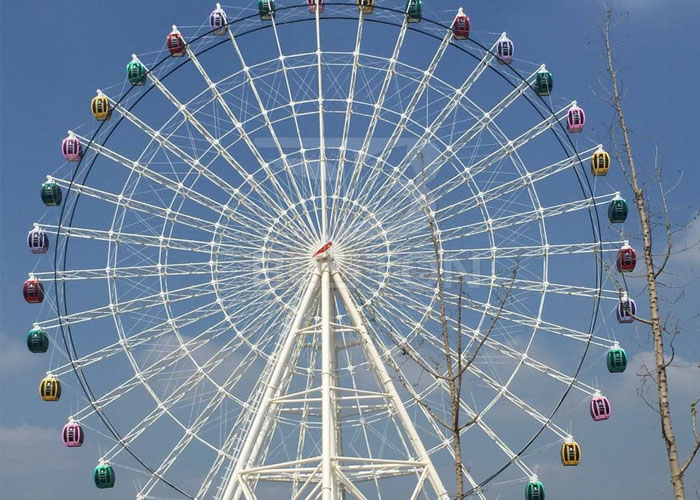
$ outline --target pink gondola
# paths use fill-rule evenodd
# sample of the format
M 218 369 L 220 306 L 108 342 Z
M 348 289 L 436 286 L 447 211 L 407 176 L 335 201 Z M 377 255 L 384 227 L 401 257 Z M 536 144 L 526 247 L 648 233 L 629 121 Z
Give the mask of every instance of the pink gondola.
M 637 256 L 635 251 L 632 247 L 626 244 L 618 251 L 618 253 L 616 261 L 616 265 L 618 272 L 633 272 L 636 266 L 637 260 Z
M 307 3 L 309 10 L 312 14 L 316 14 L 316 10 L 318 9 L 319 14 L 323 13 L 324 7 L 324 0 L 307 0 Z
M 221 8 L 221 4 L 217 3 L 216 8 L 210 15 L 209 21 L 212 32 L 215 35 L 222 35 L 226 33 L 227 29 L 227 19 L 225 11 Z
M 609 400 L 605 396 L 599 395 L 595 395 L 592 399 L 590 403 L 590 414 L 594 421 L 601 421 L 609 419 L 611 415 L 611 406 Z
M 28 232 L 27 241 L 28 246 L 31 252 L 35 254 L 44 254 L 48 252 L 49 246 L 49 240 L 48 236 L 45 231 L 41 229 L 38 225 L 35 225 L 33 229 Z
M 452 30 L 455 38 L 461 40 L 466 40 L 469 38 L 470 28 L 470 20 L 469 16 L 465 14 L 462 8 L 460 7 L 456 16 L 452 24 Z
M 63 138 L 61 149 L 62 149 L 62 153 L 65 159 L 70 162 L 79 162 L 82 158 L 82 148 L 80 142 L 74 135 L 70 135 L 64 139 Z
M 569 110 L 567 116 L 567 129 L 569 133 L 579 133 L 583 131 L 586 122 L 585 113 L 583 109 L 574 104 Z
M 74 421 L 71 421 L 63 427 L 62 436 L 63 444 L 69 448 L 78 447 L 82 446 L 84 439 L 84 433 L 82 428 L 80 424 Z

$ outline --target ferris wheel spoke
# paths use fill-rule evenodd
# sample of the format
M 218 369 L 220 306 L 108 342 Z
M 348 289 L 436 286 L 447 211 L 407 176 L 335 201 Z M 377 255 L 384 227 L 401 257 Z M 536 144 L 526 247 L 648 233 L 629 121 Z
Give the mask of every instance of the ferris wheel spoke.
M 271 20 L 274 34 L 286 87 L 290 110 L 292 114 L 296 130 L 298 143 L 304 169 L 305 176 L 309 183 L 308 192 L 313 194 L 313 188 L 311 185 L 311 179 L 313 179 L 302 134 L 296 107 L 295 99 L 292 92 L 292 87 L 290 80 L 286 59 L 287 59 L 283 52 L 277 27 L 275 16 L 273 16 Z M 316 220 L 317 224 L 320 226 L 320 221 Z M 304 198 L 299 195 L 301 200 Z
M 351 199 L 356 198 L 355 194 L 359 193 L 360 186 L 358 186 L 359 177 L 366 158 L 368 150 L 369 151 L 385 100 L 395 73 L 396 66 L 405 38 L 408 27 L 408 17 L 405 16 L 390 60 L 389 65 L 375 104 L 373 106 L 373 114 L 360 150 L 356 164 L 358 167 L 354 169 L 350 179 L 349 184 L 346 189 L 346 196 Z M 341 203 L 340 209 L 342 212 L 344 204 Z
M 156 306 L 162 305 L 164 296 L 161 292 L 152 295 L 133 299 L 116 304 L 112 304 L 74 313 L 62 315 L 55 319 L 38 323 L 45 329 L 73 325 L 79 323 L 96 320 L 101 318 L 108 317 L 114 314 L 123 314 L 136 312 Z M 168 293 L 170 302 L 177 302 L 206 296 L 215 293 L 210 282 L 205 282 L 169 291 Z
M 453 36 L 452 30 L 448 29 L 430 64 L 424 72 L 422 77 L 405 109 L 401 112 L 400 117 L 390 137 L 376 161 L 374 167 L 362 189 L 358 196 L 360 200 L 374 191 L 375 185 L 398 141 L 405 131 L 407 125 L 412 118 L 415 111 L 436 70 L 452 40 Z
M 162 207 L 140 201 L 121 194 L 116 194 L 101 190 L 73 181 L 69 181 L 58 178 L 51 178 L 61 187 L 75 190 L 81 194 L 130 210 L 155 216 L 172 223 L 176 222 L 199 230 L 214 234 L 218 232 L 229 237 L 250 241 L 252 233 L 260 231 L 257 220 L 255 227 L 251 224 L 246 231 L 228 226 L 217 226 L 218 223 L 183 213 L 174 211 L 168 207 Z
M 150 277 L 167 276 L 204 275 L 211 274 L 211 264 L 208 262 L 190 262 L 192 263 L 161 264 L 137 266 L 112 267 L 89 269 L 68 269 L 33 273 L 40 280 L 56 279 L 64 281 L 107 279 L 137 279 Z
M 506 247 L 455 249 L 452 253 L 452 258 L 459 260 L 482 260 L 505 259 L 521 259 L 560 255 L 592 254 L 617 253 L 624 241 L 608 241 L 604 242 L 578 243 L 556 244 L 550 244 L 530 246 L 520 246 Z
M 57 377 L 68 374 L 75 369 L 81 369 L 123 352 L 124 347 L 135 348 L 155 341 L 170 333 L 175 329 L 181 329 L 213 316 L 221 312 L 220 304 L 214 301 L 208 304 L 196 308 L 177 317 L 169 319 L 151 327 L 133 334 L 103 348 L 81 357 L 76 358 L 52 370 Z
M 205 374 L 219 366 L 232 354 L 236 351 L 236 342 L 239 348 L 242 344 L 240 337 L 234 337 L 223 346 L 201 366 L 197 366 L 191 375 L 162 401 L 155 393 L 149 390 L 157 405 L 152 411 L 127 433 L 123 436 L 121 442 L 116 444 L 104 454 L 102 460 L 110 462 L 141 435 L 165 415 L 170 415 L 174 407 L 202 382 L 208 378 Z M 177 418 L 173 419 L 180 424 L 184 434 L 180 441 L 171 452 L 166 460 L 172 464 L 181 450 L 195 437 L 197 432 L 207 423 L 212 414 L 228 396 L 230 392 L 243 377 L 246 370 L 255 358 L 250 350 L 233 370 L 224 384 L 217 385 L 217 390 L 213 392 L 213 396 L 191 425 L 185 427 Z M 202 444 L 216 452 L 220 450 L 207 441 L 199 439 Z
M 274 186 L 284 204 L 291 207 L 298 214 L 296 207 L 277 180 L 270 169 L 269 163 L 264 159 L 248 134 L 245 130 L 243 124 L 233 112 L 216 85 L 212 80 L 189 45 L 186 48 L 188 56 L 204 79 L 215 98 L 230 120 L 266 174 L 268 179 Z M 300 192 L 290 168 L 287 157 L 282 148 L 268 115 L 268 111 L 263 104 L 254 81 L 239 49 L 232 30 L 228 30 L 229 35 L 239 57 L 245 74 L 273 140 L 278 149 L 279 154 L 287 173 L 290 184 L 296 192 L 297 200 L 303 208 L 309 224 L 308 228 L 313 227 L 305 204 L 301 203 L 304 199 Z
M 428 194 L 429 200 L 438 199 L 447 195 L 479 173 L 483 172 L 516 152 L 522 147 L 552 128 L 565 118 L 569 110 L 576 103 L 573 103 L 550 115 L 515 139 L 509 141 L 498 149 L 470 166 L 462 172 L 457 172 L 453 178 L 442 183 Z M 429 165 L 426 171 L 426 176 L 432 176 L 469 142 L 470 138 L 463 143 L 461 137 Z M 490 122 L 490 118 L 485 121 Z
M 200 499 L 204 498 L 210 487 L 214 478 L 218 475 L 222 465 L 227 461 L 233 460 L 234 454 L 231 450 L 235 444 L 235 438 L 245 418 L 246 410 L 240 412 L 231 427 L 224 443 L 217 451 L 214 461 L 194 498 Z M 191 432 L 182 437 L 176 446 L 156 470 L 159 474 L 164 475 L 179 456 L 184 448 L 191 442 L 196 433 Z M 157 477 L 152 476 L 148 480 L 142 487 L 139 493 L 139 497 L 144 499 L 148 498 L 153 488 L 158 485 L 159 481 Z
M 389 214 L 385 216 L 379 216 L 377 227 L 381 227 L 388 233 L 402 235 L 400 240 L 402 244 L 417 239 L 426 238 L 425 229 L 427 222 L 427 215 L 424 210 L 404 211 L 398 210 L 393 214 Z M 365 225 L 352 229 L 348 227 L 347 232 L 341 233 L 344 240 L 349 241 L 348 247 L 351 248 L 355 245 L 361 245 L 361 248 L 366 249 L 372 248 L 363 243 L 367 236 L 377 229 L 373 226 Z M 379 242 L 374 246 L 382 246 Z
M 167 248 L 171 250 L 179 250 L 188 252 L 201 253 L 209 255 L 215 247 L 219 248 L 218 252 L 223 255 L 240 258 L 245 261 L 255 262 L 259 260 L 250 255 L 259 248 L 245 246 L 237 244 L 229 244 L 192 240 L 180 239 L 161 236 L 154 236 L 135 233 L 115 232 L 111 230 L 102 230 L 72 226 L 59 226 L 47 225 L 42 227 L 47 233 L 67 237 L 104 241 L 117 244 L 126 244 L 146 247 Z
M 473 363 L 466 369 L 471 373 L 489 386 L 497 393 L 501 394 L 509 401 L 518 408 L 522 410 L 540 424 L 545 426 L 562 440 L 565 440 L 570 433 L 559 426 L 549 418 L 517 396 L 509 389 L 508 384 L 502 384 L 498 382 Z M 495 405 L 497 399 L 493 399 L 480 413 L 485 414 Z
M 545 425 L 559 437 L 565 439 L 569 434 L 535 409 L 519 398 L 508 389 L 508 384 L 502 385 L 489 376 L 475 364 L 471 363 L 467 368 L 468 371 L 490 386 L 499 397 L 493 399 L 486 407 L 480 410 L 478 415 L 472 410 L 465 406 L 471 417 L 481 419 L 495 404 L 498 398 L 504 396 L 515 405 L 523 410 L 541 424 Z M 587 395 L 592 396 L 596 393 L 596 389 L 560 372 L 493 339 L 475 330 L 470 330 L 473 337 L 479 342 L 483 342 L 485 347 L 492 349 L 537 370 L 546 375 L 567 385 L 573 384 L 575 388 Z M 434 347 L 440 351 L 444 348 L 435 337 L 426 332 L 424 336 Z M 464 363 L 468 363 L 472 352 L 468 350 L 463 353 Z M 456 322 L 453 318 L 449 318 L 449 322 L 456 328 Z M 403 349 L 411 349 L 410 345 L 402 343 Z M 458 354 L 451 349 L 451 353 L 454 360 Z M 420 356 L 414 349 L 411 356 Z M 441 380 L 435 384 L 445 383 Z
M 206 166 L 201 164 L 200 160 L 192 156 L 173 143 L 168 136 L 152 128 L 128 109 L 123 107 L 120 103 L 98 90 L 98 95 L 102 95 L 108 99 L 112 107 L 130 122 L 149 136 L 155 142 L 172 153 L 213 184 L 229 195 L 233 195 L 237 201 L 259 217 L 269 221 L 271 216 L 263 207 L 255 203 L 247 196 L 242 195 L 239 189 L 236 189 Z M 145 176 L 149 179 L 160 184 L 158 180 Z M 162 180 L 163 176 L 159 174 L 154 175 Z M 220 210 L 212 209 L 216 214 L 220 213 Z M 169 184 L 164 187 L 173 188 Z M 128 164 L 126 168 L 131 168 Z
M 95 401 L 89 406 L 78 412 L 75 417 L 79 421 L 83 420 L 93 413 L 97 407 L 101 410 L 106 406 L 113 403 L 126 394 L 173 366 L 186 357 L 191 357 L 192 352 L 196 351 L 217 338 L 230 333 L 231 327 L 227 318 L 206 329 L 188 342 L 180 344 L 179 348 L 171 351 L 143 370 L 141 370 L 132 377 L 124 382 Z M 247 339 L 244 329 L 234 338 L 242 341 L 241 345 L 254 346 Z M 263 336 L 268 341 L 273 338 L 271 335 Z M 283 311 L 277 311 L 278 316 L 283 314 Z
M 330 237 L 328 229 L 328 202 L 327 189 L 328 185 L 327 172 L 327 159 L 326 142 L 325 119 L 325 107 L 323 97 L 323 75 L 321 37 L 320 9 L 316 8 L 316 23 L 317 69 L 318 91 L 317 95 L 319 138 L 320 156 L 320 193 L 321 201 L 320 214 L 321 226 L 321 239 L 326 242 Z
M 436 158 L 421 172 L 416 175 L 415 179 L 422 179 L 417 187 L 414 182 L 408 184 L 409 189 L 423 191 L 419 188 L 424 184 L 422 178 L 429 179 L 434 176 L 469 143 L 483 132 L 504 111 L 527 91 L 529 90 L 538 73 L 545 67 L 541 67 L 518 85 L 502 100 L 488 112 L 484 112 L 481 118 L 455 140 L 445 145 L 441 145 L 442 150 Z M 485 170 L 502 159 L 516 151 L 520 147 L 550 128 L 560 120 L 550 116 L 516 139 L 509 142 L 500 149 L 465 169 L 472 176 Z M 398 166 L 398 173 L 405 174 L 407 167 L 423 152 L 414 147 Z M 429 200 L 434 201 L 447 193 L 440 194 L 441 186 L 426 194 Z M 426 143 L 434 139 L 438 129 L 442 126 L 444 120 L 437 123 L 434 132 L 432 128 L 426 139 Z M 381 193 L 388 182 L 390 188 L 398 181 L 398 174 L 386 181 L 376 192 Z M 383 201 L 382 208 L 390 205 L 393 201 L 391 197 Z M 454 178 L 449 182 L 457 182 Z M 423 136 L 419 141 L 424 140 Z
M 210 132 L 203 126 L 192 112 L 174 96 L 166 86 L 155 76 L 153 72 L 148 72 L 148 77 L 151 81 L 172 104 L 186 119 L 210 144 L 217 152 L 234 170 L 241 178 L 246 180 L 256 191 L 275 213 L 282 213 L 283 209 L 264 189 L 260 189 L 260 183 L 255 182 L 252 175 L 244 169 L 242 165 L 233 157 L 227 149 L 222 146 L 219 140 L 212 136 Z M 278 183 L 273 183 L 278 195 L 283 201 L 286 197 L 281 187 Z M 297 229 L 305 233 L 309 230 L 302 226 L 297 225 Z M 288 220 L 296 225 L 294 218 Z M 260 206 L 256 206 L 256 210 L 263 210 Z
M 340 155 L 335 185 L 333 192 L 333 202 L 331 217 L 331 224 L 335 227 L 342 212 L 339 208 L 338 200 L 340 199 L 344 169 L 347 158 L 349 135 L 354 101 L 357 83 L 357 75 L 359 67 L 361 45 L 363 32 L 364 18 L 364 12 L 360 9 L 356 34 L 355 48 L 353 54 L 353 62 L 348 93 L 340 150 Z
M 564 159 L 537 170 L 528 172 L 520 177 L 503 183 L 495 187 L 481 192 L 454 203 L 447 207 L 439 209 L 438 212 L 443 217 L 449 218 L 458 216 L 468 211 L 496 200 L 507 194 L 513 193 L 527 186 L 533 185 L 537 182 L 548 178 L 559 173 L 575 167 L 580 163 L 585 163 L 591 159 L 593 155 L 601 146 L 597 146 Z
M 115 152 L 104 146 L 72 132 L 68 132 L 75 136 L 81 143 L 84 146 L 94 150 L 97 153 L 127 168 L 136 174 L 148 179 L 172 191 L 176 194 L 193 201 L 213 211 L 214 213 L 219 214 L 230 219 L 243 216 L 240 211 L 236 211 L 227 205 L 223 205 L 216 201 L 200 193 L 196 190 L 186 186 L 148 168 L 148 166 L 129 159 L 120 154 Z M 260 225 L 260 221 L 251 219 L 251 228 L 255 228 Z M 205 176 L 204 172 L 209 171 L 204 166 L 199 165 L 198 172 Z M 262 214 L 267 213 L 256 206 L 253 213 Z M 245 205 L 245 199 L 238 199 L 241 204 Z
M 434 137 L 458 106 L 461 101 L 468 93 L 471 88 L 478 80 L 485 70 L 489 67 L 495 56 L 496 44 L 494 44 L 489 51 L 485 52 L 484 56 L 467 78 L 459 89 L 455 91 L 448 102 L 429 126 L 424 129 L 422 134 L 402 160 L 398 163 L 394 169 L 395 173 L 388 182 L 388 187 L 386 182 L 376 190 L 378 192 L 389 191 L 398 182 L 399 176 L 404 176 L 408 168 Z
M 550 281 L 536 281 L 517 278 L 513 279 L 507 276 L 485 275 L 470 273 L 459 273 L 446 269 L 445 274 L 450 275 L 454 275 L 452 279 L 455 280 L 460 277 L 464 279 L 464 284 L 473 286 L 477 286 L 506 288 L 510 287 L 515 290 L 529 291 L 529 292 L 562 294 L 572 296 L 577 296 L 594 299 L 599 297 L 603 299 L 619 301 L 618 291 L 612 290 L 605 290 L 596 288 L 549 282 Z M 406 265 L 407 270 L 411 269 L 411 265 Z
M 550 334 L 564 337 L 579 342 L 596 344 L 604 347 L 611 348 L 614 343 L 609 340 L 595 337 L 591 334 L 541 319 L 529 316 L 520 312 L 512 311 L 505 307 L 503 309 L 497 308 L 492 305 L 475 300 L 468 297 L 463 297 L 463 303 L 465 308 L 482 313 L 497 319 L 528 327 L 532 329 Z
M 212 340 L 211 335 L 219 336 L 230 332 L 230 325 L 225 321 L 219 321 L 216 325 L 206 328 L 198 336 L 174 349 L 157 359 L 154 363 L 143 369 L 93 401 L 74 415 L 75 420 L 82 421 L 99 410 L 101 411 L 135 389 L 141 387 L 144 383 L 157 376 L 184 359 L 190 356 L 193 351 Z
M 511 358 L 548 376 L 566 385 L 573 385 L 578 390 L 588 395 L 595 395 L 596 389 L 571 376 L 564 374 L 509 346 L 466 325 L 462 325 L 462 330 L 468 332 L 474 342 L 481 343 L 485 346 Z M 466 297 L 462 297 L 463 307 L 487 314 L 498 320 L 506 320 L 532 328 L 568 337 L 578 341 L 587 342 L 589 335 L 541 320 L 538 321 L 518 313 L 513 313 L 504 308 L 502 309 L 485 304 Z M 412 310 L 421 316 L 426 314 L 426 307 L 409 297 L 402 291 L 404 287 L 397 288 L 391 285 L 387 287 L 393 294 L 393 300 L 404 305 L 404 309 L 400 308 L 386 300 L 381 301 L 381 307 L 386 308 L 406 325 L 412 328 L 415 327 L 415 319 L 407 315 L 403 310 Z M 398 332 L 391 333 L 397 327 L 384 314 L 377 312 L 378 306 L 372 306 L 373 312 L 383 319 L 389 330 L 388 334 L 398 340 L 397 345 L 407 340 Z M 423 337 L 433 344 L 436 349 L 445 349 L 425 327 L 420 327 Z M 417 285 L 414 281 L 412 293 L 420 294 L 420 288 L 424 288 L 423 297 L 432 297 L 433 288 L 426 285 Z M 609 349 L 613 346 L 613 342 L 603 338 L 590 336 L 592 344 L 596 344 Z M 448 316 L 447 320 L 456 332 L 457 325 L 455 319 Z M 453 305 L 457 305 L 457 297 L 453 294 L 446 293 L 446 297 L 452 300 Z M 365 296 L 358 288 L 357 292 L 371 305 L 372 298 Z M 439 323 L 438 319 L 428 313 L 429 320 Z M 565 335 L 561 331 L 565 331 L 569 334 Z M 531 320 L 525 322 L 523 318 Z
M 445 242 L 453 240 L 466 238 L 475 235 L 500 230 L 533 222 L 542 221 L 550 217 L 565 215 L 574 212 L 594 208 L 601 205 L 607 205 L 616 195 L 610 194 L 599 197 L 573 201 L 554 206 L 518 213 L 503 217 L 452 228 L 442 231 L 441 239 Z
M 469 407 L 463 399 L 460 399 L 460 407 L 475 424 L 496 443 L 501 450 L 507 455 L 510 460 L 516 460 L 517 454 L 494 432 L 490 428 L 484 421 L 479 414 Z M 390 364 L 400 371 L 400 369 L 394 360 L 389 349 L 382 345 L 384 350 L 382 354 L 385 359 L 390 360 Z M 434 384 L 449 395 L 449 389 L 445 380 L 439 379 L 432 383 Z M 443 347 L 433 335 L 426 335 L 429 342 L 433 344 L 439 349 L 443 349 Z M 389 328 L 394 328 L 391 322 L 388 321 Z M 426 417 L 433 420 L 431 415 L 426 414 Z M 381 313 L 377 313 L 381 317 L 385 316 Z M 465 432 L 470 427 L 468 427 L 461 432 Z M 452 352 L 453 356 L 456 356 L 456 352 Z M 407 380 L 403 374 L 403 380 Z M 403 385 L 410 387 L 410 384 Z

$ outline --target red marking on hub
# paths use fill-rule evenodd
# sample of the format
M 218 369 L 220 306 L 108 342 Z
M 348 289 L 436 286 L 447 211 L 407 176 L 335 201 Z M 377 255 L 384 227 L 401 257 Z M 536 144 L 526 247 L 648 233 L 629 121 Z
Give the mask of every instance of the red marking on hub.
M 315 258 L 326 252 L 331 248 L 332 244 L 332 242 L 328 242 L 313 255 L 313 258 Z

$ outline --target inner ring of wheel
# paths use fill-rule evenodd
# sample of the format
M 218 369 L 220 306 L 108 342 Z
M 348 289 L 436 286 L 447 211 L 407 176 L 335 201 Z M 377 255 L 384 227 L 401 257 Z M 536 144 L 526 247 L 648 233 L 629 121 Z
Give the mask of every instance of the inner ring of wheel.
M 381 307 L 382 295 L 392 280 L 393 255 L 396 249 L 396 243 L 392 238 L 405 238 L 406 234 L 389 234 L 377 214 L 357 200 L 342 196 L 331 195 L 333 203 L 342 204 L 342 214 L 331 229 L 332 253 L 337 266 L 350 282 L 364 281 L 373 284 L 367 289 L 363 289 L 363 299 L 357 304 L 360 309 L 368 307 Z M 261 287 L 266 287 L 267 291 L 280 306 L 292 313 L 296 310 L 298 298 L 288 292 L 296 292 L 307 282 L 310 275 L 317 267 L 312 255 L 322 244 L 320 237 L 295 240 L 291 248 L 288 237 L 284 250 L 277 247 L 277 235 L 287 231 L 286 227 L 294 217 L 299 217 L 305 210 L 312 211 L 318 210 L 317 197 L 312 196 L 287 207 L 269 224 L 262 245 L 256 253 L 251 252 L 248 273 L 255 274 L 258 268 L 260 277 L 256 280 Z M 211 244 L 212 283 L 230 280 L 230 272 L 224 267 L 232 265 L 228 260 L 221 262 L 221 251 L 233 241 L 230 235 L 238 233 L 244 225 L 235 216 L 235 208 L 219 217 Z M 429 243 L 431 237 L 423 199 L 419 197 L 412 179 L 402 174 L 392 191 L 411 204 L 402 210 L 402 215 L 407 218 L 425 219 L 426 223 L 420 225 L 424 240 Z M 409 342 L 423 329 L 438 298 L 437 286 L 433 294 L 423 305 L 425 313 L 411 327 L 400 332 L 402 345 Z M 215 293 L 224 314 L 235 329 L 235 319 L 227 308 L 225 295 L 216 286 Z M 359 234 L 347 233 L 350 227 L 356 225 L 358 220 L 363 220 L 370 230 Z M 259 356 L 267 360 L 273 354 L 257 347 L 254 342 L 248 342 L 249 347 Z M 389 179 L 396 171 L 388 165 L 380 178 Z M 235 192 L 242 193 L 252 190 L 247 180 Z M 293 283 L 283 281 L 280 276 L 296 276 Z M 382 252 L 366 253 L 367 248 L 383 248 Z M 397 342 L 386 347 L 393 351 L 401 349 Z M 364 257 L 360 267 L 354 263 L 357 257 Z M 439 231 L 435 220 L 436 237 L 440 246 Z M 367 160 L 378 160 L 373 155 L 367 154 Z M 350 149 L 349 153 L 360 153 Z

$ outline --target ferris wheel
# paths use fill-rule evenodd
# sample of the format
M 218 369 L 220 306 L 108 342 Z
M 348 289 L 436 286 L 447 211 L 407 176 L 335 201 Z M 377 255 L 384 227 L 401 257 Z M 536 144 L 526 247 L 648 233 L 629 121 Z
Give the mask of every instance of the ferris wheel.
M 43 400 L 58 401 L 66 385 L 80 396 L 81 406 L 69 408 L 61 439 L 74 449 L 95 438 L 102 444 L 93 474 L 97 488 L 113 488 L 120 467 L 134 478 L 135 498 L 247 499 L 446 499 L 454 496 L 454 437 L 444 425 L 451 413 L 446 361 L 461 355 L 459 418 L 466 497 L 499 498 L 524 489 L 527 500 L 543 500 L 547 477 L 538 475 L 538 462 L 556 456 L 565 467 L 579 464 L 583 447 L 574 440 L 577 419 L 608 420 L 612 405 L 597 387 L 579 378 L 588 353 L 602 351 L 611 374 L 626 369 L 626 353 L 602 323 L 611 312 L 620 324 L 634 320 L 635 301 L 605 288 L 605 260 L 611 255 L 620 273 L 634 270 L 637 255 L 625 241 L 604 241 L 598 209 L 605 206 L 610 224 L 624 223 L 628 206 L 619 193 L 596 193 L 595 179 L 608 173 L 611 161 L 603 146 L 574 140 L 587 119 L 578 103 L 555 98 L 553 75 L 546 67 L 515 58 L 515 44 L 504 34 L 477 42 L 469 16 L 461 9 L 446 24 L 425 19 L 421 0 L 289 3 L 260 0 L 256 11 L 217 6 L 202 26 L 171 30 L 161 54 L 130 57 L 124 84 L 98 91 L 90 106 L 98 126 L 69 131 L 60 148 L 66 161 L 41 187 L 41 197 L 57 220 L 41 220 L 27 235 L 32 253 L 50 253 L 23 285 L 26 302 L 45 304 L 27 338 L 31 353 L 55 353 L 39 390 Z

